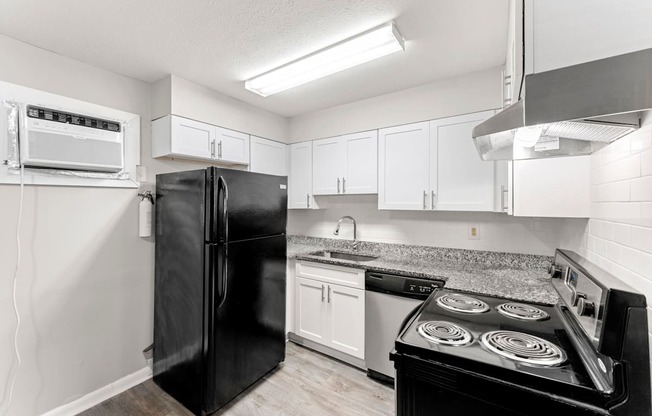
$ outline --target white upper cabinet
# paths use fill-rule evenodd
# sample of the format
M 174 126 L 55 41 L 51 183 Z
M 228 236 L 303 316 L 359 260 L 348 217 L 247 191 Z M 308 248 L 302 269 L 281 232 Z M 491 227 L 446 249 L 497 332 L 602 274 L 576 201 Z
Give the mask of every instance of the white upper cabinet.
M 426 209 L 429 186 L 429 122 L 422 122 L 379 130 L 379 156 L 378 167 L 379 171 L 378 186 L 378 203 L 379 209 L 405 210 L 421 210 Z
M 377 151 L 378 141 L 377 130 L 352 134 L 331 138 L 313 141 L 313 191 L 315 195 L 360 194 L 372 194 L 377 193 Z
M 249 135 L 247 134 L 230 130 L 219 127 L 216 127 L 216 149 L 217 147 L 216 157 L 219 161 L 241 164 L 248 164 L 249 160 Z
M 267 174 L 283 176 L 287 175 L 288 167 L 288 146 L 285 144 L 251 135 L 250 144 L 250 171 Z
M 332 195 L 341 193 L 342 179 L 344 177 L 346 168 L 346 149 L 339 137 L 324 139 L 312 141 L 313 163 L 313 174 L 312 178 L 313 182 L 313 191 L 315 195 Z
M 152 157 L 174 156 L 195 159 L 208 160 L 212 159 L 212 150 L 216 132 L 215 126 L 175 116 L 165 116 L 152 122 Z
M 512 210 L 514 216 L 545 217 L 586 218 L 590 217 L 590 155 L 529 160 L 521 160 L 512 162 Z
M 317 208 L 314 202 L 312 191 L 312 176 L 313 172 L 312 155 L 312 143 L 311 141 L 289 145 L 290 166 L 289 175 L 288 208 L 292 209 L 303 208 Z
M 247 165 L 249 161 L 249 135 L 200 122 L 173 115 L 169 115 L 152 121 L 152 158 L 169 156 L 190 159 L 204 160 L 232 164 L 240 164 Z
M 652 1 L 642 0 L 597 1 L 593 0 L 550 0 L 538 1 L 528 0 L 525 8 L 532 8 L 532 26 L 529 31 L 533 39 L 533 64 L 535 73 L 541 72 L 631 52 L 652 47 Z
M 496 211 L 515 216 L 529 217 L 590 218 L 590 155 L 541 159 L 523 160 L 497 163 L 497 175 L 496 179 L 502 192 L 499 200 L 496 205 Z
M 510 0 L 509 25 L 505 77 L 505 92 L 504 97 L 506 105 L 517 101 L 523 72 L 523 54 L 525 56 L 525 74 L 538 73 L 631 52 L 652 47 L 652 26 L 649 22 L 652 15 L 652 2 L 637 0 L 605 1 L 585 0 L 526 0 L 523 18 L 523 2 L 519 0 Z M 525 55 L 522 51 L 525 44 Z
M 376 194 L 378 190 L 378 130 L 364 132 L 346 135 L 341 137 L 347 158 L 346 159 L 346 171 L 343 178 L 342 185 L 342 193 L 347 194 Z
M 412 210 L 489 211 L 494 210 L 494 162 L 482 162 L 472 141 L 472 128 L 494 114 L 493 111 L 482 112 L 379 130 L 379 209 Z
M 472 131 L 475 126 L 493 115 L 493 111 L 482 112 L 430 121 L 430 208 L 434 210 L 465 211 L 492 211 L 494 203 L 494 162 L 481 161 L 472 139 Z

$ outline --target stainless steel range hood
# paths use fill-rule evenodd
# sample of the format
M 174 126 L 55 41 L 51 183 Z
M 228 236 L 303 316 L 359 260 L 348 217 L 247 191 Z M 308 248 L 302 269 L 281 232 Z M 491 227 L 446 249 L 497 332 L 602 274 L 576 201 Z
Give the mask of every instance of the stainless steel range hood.
M 473 133 L 474 141 L 482 160 L 514 160 L 589 154 L 617 139 L 640 128 L 641 112 L 652 108 L 652 48 L 532 75 L 525 76 L 525 97 L 474 128 Z

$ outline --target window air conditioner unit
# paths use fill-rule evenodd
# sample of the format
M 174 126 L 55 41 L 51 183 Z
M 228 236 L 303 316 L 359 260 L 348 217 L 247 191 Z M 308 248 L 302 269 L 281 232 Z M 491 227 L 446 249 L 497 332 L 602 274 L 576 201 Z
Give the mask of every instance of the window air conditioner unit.
M 21 163 L 28 167 L 63 169 L 104 172 L 121 172 L 124 168 L 124 127 L 121 122 L 102 119 L 92 116 L 57 110 L 31 105 L 27 105 L 21 113 L 23 120 L 22 126 L 25 130 L 20 131 L 20 157 Z

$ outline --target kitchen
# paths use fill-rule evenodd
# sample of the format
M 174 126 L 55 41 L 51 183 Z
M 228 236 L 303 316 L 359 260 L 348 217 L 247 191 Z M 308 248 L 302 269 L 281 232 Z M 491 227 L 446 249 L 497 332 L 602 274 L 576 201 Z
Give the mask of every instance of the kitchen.
M 301 7 L 284 1 L 262 7 L 246 1 L 239 6 L 196 5 L 189 9 L 171 1 L 161 5 L 120 3 L 105 11 L 99 5 L 59 7 L 40 3 L 4 4 L 0 24 L 0 48 L 6 58 L 0 68 L 0 81 L 115 109 L 140 116 L 140 164 L 146 168 L 146 178 L 138 189 L 82 186 L 25 186 L 19 223 L 20 189 L 15 183 L 0 185 L 2 226 L 0 271 L 3 314 L 0 359 L 4 399 L 0 411 L 10 415 L 43 414 L 74 414 L 97 398 L 108 399 L 122 387 L 149 377 L 143 351 L 153 342 L 155 289 L 155 237 L 138 237 L 138 193 L 156 191 L 156 174 L 202 169 L 211 163 L 170 156 L 153 157 L 155 120 L 172 115 L 251 135 L 249 154 L 255 156 L 254 136 L 288 146 L 287 160 L 292 164 L 292 150 L 302 144 L 347 135 L 501 109 L 518 98 L 522 71 L 519 10 L 514 2 L 498 1 L 485 3 L 405 2 L 319 2 Z M 644 294 L 651 294 L 651 133 L 644 117 L 641 129 L 590 155 L 590 166 L 570 162 L 557 178 L 549 170 L 520 172 L 543 183 L 525 182 L 513 196 L 495 168 L 492 207 L 483 211 L 433 210 L 430 185 L 420 185 L 416 209 L 380 208 L 381 189 L 365 194 L 308 196 L 310 207 L 287 210 L 288 253 L 294 236 L 335 239 L 321 249 L 348 250 L 354 233 L 351 222 L 342 222 L 338 236 L 332 235 L 340 218 L 348 215 L 356 219 L 360 253 L 374 254 L 367 242 L 553 257 L 556 247 L 577 252 Z M 525 73 L 535 73 L 652 47 L 652 37 L 647 22 L 651 7 L 640 1 L 603 3 L 551 1 L 531 7 L 534 36 L 525 36 Z M 405 40 L 404 51 L 264 99 L 244 89 L 245 80 L 301 56 L 392 20 Z M 20 223 L 21 245 L 16 304 L 22 317 L 18 344 L 22 362 L 16 376 L 11 407 L 6 408 L 11 380 L 17 363 L 12 342 L 16 325 L 12 304 L 12 284 L 17 258 L 16 227 Z M 580 207 L 552 203 L 567 181 L 580 180 L 583 174 L 591 184 L 572 188 L 571 195 L 585 194 L 591 201 Z M 294 311 L 296 265 L 301 259 L 288 260 L 287 311 Z M 220 45 L 214 54 L 203 30 L 209 30 Z M 296 334 L 293 314 L 289 313 L 285 329 Z M 224 27 L 209 29 L 209 18 L 219 18 Z M 160 19 L 151 14 L 152 7 L 162 7 Z M 555 164 L 571 158 L 540 159 Z M 289 190 L 299 178 L 289 173 Z M 527 192 L 541 185 L 546 193 Z M 497 212 L 511 205 L 512 214 Z M 422 189 L 427 191 L 424 211 Z M 544 181 L 552 180 L 553 193 Z

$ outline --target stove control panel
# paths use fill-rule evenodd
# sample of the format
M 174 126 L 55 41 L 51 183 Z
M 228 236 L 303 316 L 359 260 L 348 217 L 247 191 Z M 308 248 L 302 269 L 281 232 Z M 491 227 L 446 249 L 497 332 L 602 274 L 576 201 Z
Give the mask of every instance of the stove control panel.
M 586 334 L 597 347 L 599 340 L 600 332 L 602 325 L 601 321 L 605 303 L 606 294 L 599 285 L 583 273 L 577 265 L 571 263 L 565 258 L 561 256 L 556 256 L 554 264 L 549 269 L 552 283 L 560 296 L 564 304 L 566 305 Z

